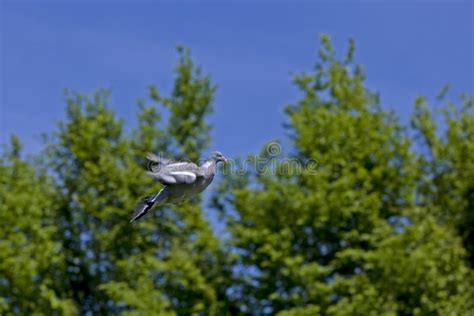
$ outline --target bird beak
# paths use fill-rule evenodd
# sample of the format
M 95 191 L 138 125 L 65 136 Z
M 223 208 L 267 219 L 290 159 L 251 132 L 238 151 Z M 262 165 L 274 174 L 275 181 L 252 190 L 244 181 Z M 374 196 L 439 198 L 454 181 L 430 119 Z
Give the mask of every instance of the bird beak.
M 223 157 L 223 162 L 226 163 L 228 162 L 228 159 L 225 157 Z

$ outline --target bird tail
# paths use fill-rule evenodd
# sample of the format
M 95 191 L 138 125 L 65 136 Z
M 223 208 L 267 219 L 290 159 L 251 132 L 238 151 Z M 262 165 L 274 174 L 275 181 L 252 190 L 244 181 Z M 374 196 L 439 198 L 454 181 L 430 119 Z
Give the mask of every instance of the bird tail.
M 161 190 L 157 193 L 153 195 L 143 197 L 135 208 L 132 216 L 130 221 L 131 223 L 135 221 L 136 221 L 142 217 L 151 209 L 152 209 L 155 204 L 162 201 L 166 198 L 167 194 L 167 192 L 164 187 L 162 190 Z

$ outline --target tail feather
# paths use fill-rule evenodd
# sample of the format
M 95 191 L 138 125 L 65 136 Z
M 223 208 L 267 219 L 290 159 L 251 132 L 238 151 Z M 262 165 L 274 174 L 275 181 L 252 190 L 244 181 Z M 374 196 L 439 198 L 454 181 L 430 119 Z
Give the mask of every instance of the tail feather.
M 163 189 L 157 193 L 153 195 L 143 197 L 135 208 L 132 216 L 130 221 L 132 224 L 135 220 L 136 221 L 142 217 L 158 202 L 163 201 L 166 196 L 166 191 Z

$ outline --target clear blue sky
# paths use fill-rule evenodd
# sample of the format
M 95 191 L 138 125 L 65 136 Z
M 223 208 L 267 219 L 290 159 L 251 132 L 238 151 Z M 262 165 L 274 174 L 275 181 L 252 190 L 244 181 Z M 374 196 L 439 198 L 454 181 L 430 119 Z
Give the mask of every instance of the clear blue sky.
M 356 60 L 364 65 L 370 89 L 380 91 L 384 107 L 396 110 L 405 122 L 408 118 L 414 98 L 418 93 L 433 97 L 445 83 L 450 83 L 453 99 L 461 92 L 474 92 L 474 27 L 473 2 L 447 1 L 405 1 L 380 4 L 376 1 L 296 2 L 260 2 L 256 4 L 236 1 L 230 4 L 181 2 L 153 4 L 149 1 L 63 1 L 16 1 L 0 0 L 1 15 L 0 116 L 0 143 L 5 143 L 11 133 L 19 135 L 30 153 L 41 148 L 39 133 L 52 131 L 57 121 L 64 117 L 63 88 L 90 93 L 101 86 L 113 89 L 111 106 L 127 121 L 127 129 L 134 124 L 137 98 L 146 96 L 148 85 L 155 84 L 165 93 L 171 90 L 173 67 L 176 61 L 175 45 L 180 43 L 190 47 L 196 60 L 218 85 L 214 113 L 211 118 L 214 139 L 212 147 L 233 156 L 256 152 L 268 140 L 284 137 L 282 106 L 297 100 L 299 93 L 291 84 L 290 72 L 308 71 L 316 59 L 319 32 L 330 33 L 338 52 L 343 53 L 349 36 L 356 40 Z

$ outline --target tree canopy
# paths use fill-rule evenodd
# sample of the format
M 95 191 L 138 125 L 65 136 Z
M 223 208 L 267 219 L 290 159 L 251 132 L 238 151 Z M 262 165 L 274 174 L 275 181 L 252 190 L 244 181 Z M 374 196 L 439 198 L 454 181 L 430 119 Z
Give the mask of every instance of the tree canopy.
M 267 144 L 259 154 L 241 158 L 253 162 L 245 174 L 237 172 L 238 158 L 214 187 L 209 203 L 198 197 L 184 204 L 162 207 L 134 225 L 129 223 L 128 216 L 140 197 L 160 189 L 159 185 L 144 176 L 144 155 L 147 151 L 168 153 L 177 158 L 199 159 L 211 141 L 211 117 L 216 83 L 195 64 L 188 49 L 179 46 L 172 91 L 166 95 L 151 85 L 148 96 L 138 102 L 136 123 L 131 131 L 127 131 L 109 101 L 110 91 L 102 90 L 87 94 L 68 91 L 65 97 L 66 115 L 54 132 L 46 137 L 44 151 L 24 158 L 20 140 L 13 135 L 0 157 L 0 313 L 6 315 L 86 315 L 105 314 L 138 315 L 466 315 L 474 313 L 474 231 L 474 96 L 464 94 L 457 102 L 446 100 L 441 94 L 433 105 L 422 95 L 415 100 L 410 126 L 404 124 L 381 104 L 378 94 L 367 87 L 362 66 L 355 62 L 353 40 L 342 58 L 337 55 L 327 35 L 322 35 L 318 58 L 313 68 L 292 78 L 300 93 L 300 99 L 285 107 L 289 149 L 285 147 L 285 154 L 273 152 Z M 210 208 L 217 209 L 224 234 L 218 234 L 205 216 Z

